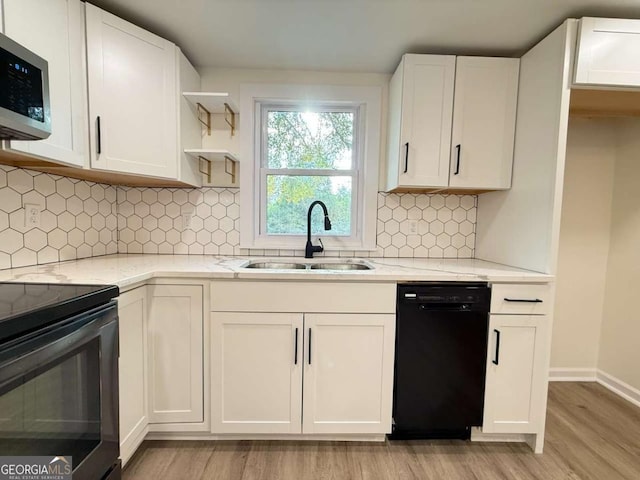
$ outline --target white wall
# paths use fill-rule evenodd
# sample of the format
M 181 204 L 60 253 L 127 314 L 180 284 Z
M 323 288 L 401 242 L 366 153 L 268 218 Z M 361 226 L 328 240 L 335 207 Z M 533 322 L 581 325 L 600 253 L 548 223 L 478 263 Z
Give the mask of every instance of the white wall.
M 618 129 L 618 146 L 615 172 L 611 227 L 610 248 L 606 280 L 606 292 L 600 344 L 599 367 L 602 371 L 640 390 L 640 310 L 637 305 L 640 294 L 640 118 L 621 122 Z
M 551 356 L 551 367 L 555 369 L 596 369 L 604 303 L 610 231 L 614 171 L 616 156 L 616 122 L 610 119 L 593 119 L 571 118 L 569 124 L 558 263 L 557 270 L 556 296 Z
M 512 181 L 511 190 L 483 194 L 479 196 L 476 245 L 476 258 L 546 273 L 555 274 L 560 224 L 560 213 L 566 146 L 566 136 L 569 113 L 570 85 L 570 76 L 572 69 L 572 58 L 570 46 L 574 44 L 577 27 L 577 20 L 569 19 L 529 51 L 521 58 Z
M 578 376 L 593 374 L 598 370 L 640 391 L 640 315 L 636 303 L 640 289 L 640 119 L 572 119 L 570 123 L 564 186 L 551 363 L 551 368 L 561 375 Z M 570 372 L 572 368 L 583 372 Z
M 239 92 L 241 83 L 315 84 L 322 85 L 361 86 L 378 86 L 382 88 L 382 117 L 380 137 L 380 170 L 379 191 L 384 190 L 384 174 L 386 170 L 386 128 L 388 97 L 388 85 L 391 75 L 385 74 L 363 73 L 319 72 L 311 71 L 269 70 L 244 69 L 200 69 L 202 89 L 206 91 L 225 91 L 230 93 L 236 104 L 240 104 Z M 205 137 L 202 144 L 206 148 L 223 148 L 235 153 L 240 151 L 239 144 L 239 134 L 231 138 L 221 115 L 216 115 L 214 119 L 214 130 L 211 137 Z M 218 181 L 215 185 L 224 186 L 230 186 L 230 184 Z M 239 159 L 241 164 L 247 159 Z M 241 118 L 239 128 L 242 128 Z

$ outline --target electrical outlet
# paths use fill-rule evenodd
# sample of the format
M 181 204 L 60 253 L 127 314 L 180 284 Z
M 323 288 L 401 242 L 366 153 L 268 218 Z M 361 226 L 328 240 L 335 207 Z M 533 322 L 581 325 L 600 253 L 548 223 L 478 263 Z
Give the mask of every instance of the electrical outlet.
M 41 211 L 42 207 L 37 204 L 24 204 L 25 222 L 25 228 L 36 228 L 40 226 L 41 215 Z
M 191 229 L 191 223 L 193 215 L 193 212 L 185 212 L 183 213 L 182 214 L 182 224 L 183 230 L 187 230 Z
M 416 220 L 409 220 L 409 233 L 413 234 L 417 234 L 418 232 L 418 221 Z

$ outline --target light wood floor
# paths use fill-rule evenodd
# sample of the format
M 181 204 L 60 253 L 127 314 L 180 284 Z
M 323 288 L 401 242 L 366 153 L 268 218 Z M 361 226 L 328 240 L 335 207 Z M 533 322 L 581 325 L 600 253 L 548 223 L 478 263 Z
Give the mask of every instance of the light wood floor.
M 427 480 L 486 479 L 595 480 L 640 479 L 640 409 L 614 395 L 596 383 L 552 383 L 550 387 L 545 454 L 535 455 L 523 444 L 482 444 L 458 441 L 425 441 L 380 443 L 240 441 L 236 442 L 145 442 L 126 468 L 123 480 L 316 480 L 404 479 Z

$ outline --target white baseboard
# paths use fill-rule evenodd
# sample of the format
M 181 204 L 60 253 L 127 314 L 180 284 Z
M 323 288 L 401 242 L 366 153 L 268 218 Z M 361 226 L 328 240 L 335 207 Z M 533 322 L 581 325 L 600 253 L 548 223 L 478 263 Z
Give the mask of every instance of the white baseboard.
M 640 390 L 601 370 L 597 370 L 597 382 L 609 390 L 639 407 L 640 407 Z
M 385 434 L 347 434 L 343 435 L 335 434 L 248 434 L 208 434 L 193 432 L 149 432 L 146 437 L 146 440 L 179 440 L 183 441 L 202 440 L 264 440 L 307 441 L 332 441 L 365 442 L 383 442 L 387 439 Z
M 578 382 L 583 381 L 593 382 L 597 381 L 597 369 L 593 368 L 550 368 L 549 373 L 549 381 L 563 381 L 570 382 L 574 381 Z
M 596 382 L 621 397 L 640 407 L 640 390 L 605 372 L 599 369 L 579 368 L 550 368 L 549 373 L 549 381 L 578 382 Z

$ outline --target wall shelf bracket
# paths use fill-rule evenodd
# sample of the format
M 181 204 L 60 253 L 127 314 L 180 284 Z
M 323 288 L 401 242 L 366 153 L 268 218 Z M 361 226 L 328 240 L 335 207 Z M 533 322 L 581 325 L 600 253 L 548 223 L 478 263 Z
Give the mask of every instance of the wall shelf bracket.
M 236 161 L 228 156 L 225 156 L 225 172 L 229 175 L 231 176 L 232 182 L 233 183 L 237 182 L 236 181 Z
M 212 177 L 212 161 L 202 156 L 198 156 L 199 164 L 199 172 L 206 176 L 207 180 L 207 183 L 211 183 Z M 203 169 L 203 164 L 206 165 Z
M 212 135 L 211 134 L 211 112 L 200 103 L 198 101 L 196 104 L 197 111 L 197 115 L 198 119 L 202 125 L 206 127 L 208 136 Z
M 236 127 L 236 115 L 234 111 L 228 103 L 224 103 L 225 116 L 225 120 L 231 129 L 231 136 L 234 136 Z

